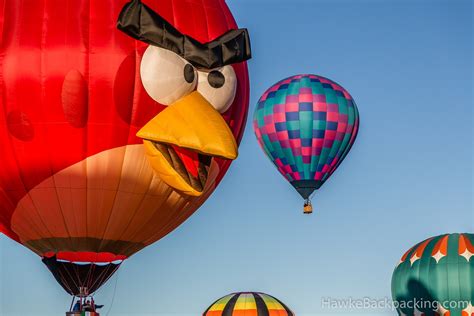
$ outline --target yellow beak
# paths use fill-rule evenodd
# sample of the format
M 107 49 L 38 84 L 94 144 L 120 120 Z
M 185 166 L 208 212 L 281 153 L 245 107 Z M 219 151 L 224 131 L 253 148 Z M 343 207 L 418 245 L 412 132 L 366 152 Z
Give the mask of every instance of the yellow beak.
M 238 156 L 237 143 L 229 127 L 223 118 L 199 92 L 195 91 L 166 108 L 150 121 L 136 135 L 143 139 L 147 155 L 152 167 L 162 180 L 170 186 L 189 195 L 198 196 L 202 194 L 202 187 L 196 188 L 186 175 L 183 176 L 183 170 L 179 173 L 170 162 L 175 162 L 176 157 L 170 157 L 167 152 L 163 150 L 163 145 L 169 150 L 171 144 L 206 156 L 234 159 Z

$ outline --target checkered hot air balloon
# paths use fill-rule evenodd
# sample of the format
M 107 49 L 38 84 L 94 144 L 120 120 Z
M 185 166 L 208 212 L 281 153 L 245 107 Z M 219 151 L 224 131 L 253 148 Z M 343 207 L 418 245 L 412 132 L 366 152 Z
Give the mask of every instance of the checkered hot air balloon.
M 291 184 L 305 200 L 305 213 L 312 213 L 312 208 L 310 198 L 313 192 L 321 187 L 338 167 L 350 150 L 356 138 L 359 125 L 359 114 L 354 100 L 346 90 L 335 82 L 321 76 L 305 74 L 289 77 L 277 83 L 271 87 L 263 94 L 258 103 L 254 115 L 254 130 L 259 143 L 265 153 L 274 164 L 278 170 Z
M 219 299 L 210 306 L 203 314 L 203 316 L 294 316 L 295 314 L 283 303 L 279 300 L 267 294 L 256 292 L 242 292 L 238 293 L 233 293 Z

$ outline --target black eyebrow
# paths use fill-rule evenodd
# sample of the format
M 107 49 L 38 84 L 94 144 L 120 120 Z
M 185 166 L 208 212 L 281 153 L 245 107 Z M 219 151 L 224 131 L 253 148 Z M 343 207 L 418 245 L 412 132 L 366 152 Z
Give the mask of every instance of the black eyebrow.
M 211 69 L 248 60 L 251 56 L 250 38 L 247 29 L 239 29 L 231 30 L 214 40 L 204 44 L 187 35 L 183 34 L 167 21 L 139 0 L 133 0 L 124 6 L 119 16 L 117 23 L 117 28 L 132 37 L 136 39 L 152 45 L 167 49 L 176 53 L 198 68 Z

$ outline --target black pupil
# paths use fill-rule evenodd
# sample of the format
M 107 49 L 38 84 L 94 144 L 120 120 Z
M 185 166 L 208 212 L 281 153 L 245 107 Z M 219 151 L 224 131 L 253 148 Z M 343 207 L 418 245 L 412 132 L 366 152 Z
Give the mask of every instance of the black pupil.
M 211 71 L 208 76 L 208 81 L 211 87 L 212 86 L 214 88 L 221 88 L 225 83 L 225 79 L 224 75 L 220 72 L 216 70 L 212 71 Z
M 184 68 L 184 77 L 187 83 L 193 83 L 195 79 L 195 73 L 194 68 L 191 64 L 187 64 Z

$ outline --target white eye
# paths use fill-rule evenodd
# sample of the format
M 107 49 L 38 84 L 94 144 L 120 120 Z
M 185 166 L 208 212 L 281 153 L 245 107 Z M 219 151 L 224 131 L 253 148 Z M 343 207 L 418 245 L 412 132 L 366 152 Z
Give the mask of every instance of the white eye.
M 184 59 L 171 51 L 150 45 L 146 50 L 141 61 L 140 72 L 142 83 L 146 91 L 152 99 L 163 105 L 169 105 L 190 93 L 195 89 L 197 80 L 197 74 L 195 68 Z
M 232 104 L 236 94 L 237 84 L 237 80 L 235 72 L 232 66 L 226 66 L 208 72 L 198 71 L 199 75 L 197 91 L 209 102 L 221 113 L 224 113 Z

